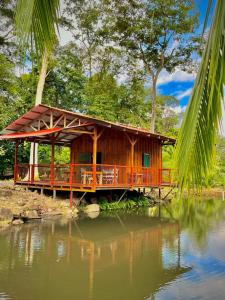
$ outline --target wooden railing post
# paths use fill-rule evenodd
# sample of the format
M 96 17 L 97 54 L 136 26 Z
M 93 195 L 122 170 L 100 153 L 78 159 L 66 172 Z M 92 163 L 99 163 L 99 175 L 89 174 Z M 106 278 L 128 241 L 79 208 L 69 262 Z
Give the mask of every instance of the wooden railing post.
M 33 144 L 33 161 L 31 167 L 31 183 L 34 183 L 35 177 L 34 179 L 35 169 L 35 163 L 36 157 L 35 159 L 36 145 L 34 141 Z
M 162 173 L 162 169 L 159 168 L 158 171 L 158 186 L 160 186 L 162 182 L 162 175 L 161 177 Z
M 51 158 L 50 173 L 50 183 L 52 187 L 53 187 L 55 179 L 54 181 L 54 167 L 55 151 L 55 144 L 52 140 L 51 147 Z
M 70 164 L 70 174 L 69 178 L 70 188 L 70 208 L 72 208 L 73 204 L 73 192 L 72 188 L 73 180 L 73 166 L 71 162 Z
M 97 155 L 97 130 L 95 126 L 94 130 L 93 141 L 93 167 L 92 165 L 93 171 L 92 169 L 93 173 L 93 189 L 96 189 L 97 180 L 96 175 L 96 171 Z

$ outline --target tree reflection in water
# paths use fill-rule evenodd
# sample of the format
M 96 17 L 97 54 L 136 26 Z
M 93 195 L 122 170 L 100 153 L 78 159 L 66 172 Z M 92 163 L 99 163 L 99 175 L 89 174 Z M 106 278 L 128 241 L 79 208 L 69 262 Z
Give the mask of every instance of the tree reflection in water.
M 168 205 L 162 205 L 160 213 L 162 217 L 167 218 L 173 219 L 179 221 L 182 230 L 187 230 L 189 235 L 191 236 L 192 241 L 195 241 L 196 246 L 200 248 L 200 249 L 205 247 L 207 243 L 207 237 L 209 230 L 213 228 L 217 224 L 225 220 L 225 202 L 221 200 L 210 199 L 208 200 L 197 198 L 196 199 L 192 198 L 193 199 L 185 199 L 181 200 L 175 199 Z
M 119 212 L 111 214 L 103 213 L 95 220 L 83 217 L 67 222 L 60 221 L 56 222 L 47 221 L 40 223 L 32 223 L 19 227 L 13 227 L 0 235 L 0 295 L 4 295 L 4 299 L 33 299 L 93 299 L 153 299 L 158 293 L 179 280 L 184 279 L 186 274 L 195 274 L 184 259 L 189 251 L 181 244 L 184 236 L 189 245 L 195 243 L 200 250 L 206 247 L 209 232 L 225 218 L 223 201 L 175 200 L 170 204 L 157 207 L 129 212 Z
M 180 265 L 180 231 L 178 222 L 167 218 L 155 217 L 149 217 L 149 213 L 139 211 L 135 213 L 116 213 L 112 215 L 103 215 L 94 220 L 86 218 L 71 221 L 67 223 L 49 222 L 28 224 L 20 228 L 11 228 L 7 234 L 1 236 L 0 244 L 5 254 L 0 256 L 0 280 L 1 284 L 0 291 L 6 293 L 13 299 L 23 299 L 25 293 L 27 299 L 116 299 L 142 299 L 155 294 L 158 290 L 188 271 L 188 267 Z

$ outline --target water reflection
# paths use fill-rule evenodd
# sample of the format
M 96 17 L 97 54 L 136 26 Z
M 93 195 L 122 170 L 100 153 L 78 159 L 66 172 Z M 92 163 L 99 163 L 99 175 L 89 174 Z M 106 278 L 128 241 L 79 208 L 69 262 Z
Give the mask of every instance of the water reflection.
M 207 202 L 179 202 L 175 201 L 168 206 L 129 213 L 101 214 L 97 219 L 84 218 L 67 223 L 61 222 L 47 222 L 28 224 L 21 227 L 15 227 L 0 235 L 0 300 L 5 299 L 82 299 L 170 299 L 190 299 L 190 295 L 195 295 L 194 289 L 199 286 L 204 287 L 203 280 L 208 272 L 208 287 L 211 279 L 210 273 L 225 277 L 225 263 L 224 246 L 225 242 L 218 239 L 218 233 L 224 237 L 225 227 L 221 225 L 224 220 L 224 205 L 221 201 Z M 212 244 L 220 244 L 217 252 L 212 249 Z M 217 288 L 217 295 L 223 292 L 223 288 Z

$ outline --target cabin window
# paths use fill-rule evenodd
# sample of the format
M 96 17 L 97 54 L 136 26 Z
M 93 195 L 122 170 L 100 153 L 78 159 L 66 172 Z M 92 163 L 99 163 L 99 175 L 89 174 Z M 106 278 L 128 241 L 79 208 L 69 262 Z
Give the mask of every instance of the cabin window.
M 92 153 L 88 152 L 81 152 L 79 153 L 78 154 L 78 162 L 82 164 L 91 164 L 93 159 L 93 157 Z M 97 152 L 97 164 L 101 164 L 102 162 L 102 154 L 101 152 Z
M 88 164 L 92 163 L 92 153 L 88 152 L 82 152 L 78 153 L 78 162 L 82 164 Z
M 150 167 L 150 154 L 148 153 L 143 153 L 142 160 L 142 166 L 145 167 Z

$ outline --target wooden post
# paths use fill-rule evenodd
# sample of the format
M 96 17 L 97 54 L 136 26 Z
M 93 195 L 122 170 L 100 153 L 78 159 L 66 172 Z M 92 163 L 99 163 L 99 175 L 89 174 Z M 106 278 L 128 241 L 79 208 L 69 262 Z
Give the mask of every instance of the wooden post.
M 133 188 L 134 182 L 134 169 L 133 171 L 134 163 L 134 145 L 135 145 L 132 141 L 131 146 L 131 184 Z
M 17 170 L 18 156 L 18 151 L 19 143 L 17 140 L 15 146 L 15 150 L 14 165 L 14 184 L 16 183 L 17 179 Z
M 118 182 L 117 181 L 117 176 L 116 172 L 117 174 L 116 167 L 114 164 L 114 185 L 115 187 Z
M 73 192 L 72 188 L 73 178 L 73 166 L 70 160 L 70 175 L 69 179 L 70 185 L 70 208 L 72 208 L 73 204 Z
M 31 168 L 31 183 L 33 183 L 35 178 L 34 179 L 35 169 L 35 161 L 36 159 L 35 154 L 36 150 L 35 152 L 36 144 L 37 143 L 33 142 L 33 160 Z
M 136 138 L 137 139 L 131 138 L 126 132 L 125 134 L 127 137 L 131 145 L 131 186 L 133 189 L 134 181 L 134 147 L 137 142 L 138 139 Z
M 97 155 L 97 130 L 95 126 L 94 130 L 93 141 L 93 163 L 92 161 L 93 165 L 93 187 L 95 190 L 97 181 L 96 175 L 96 171 Z
M 51 159 L 50 174 L 50 178 L 51 186 L 55 185 L 54 184 L 54 168 L 55 152 L 55 145 L 54 141 L 52 141 L 51 146 Z

